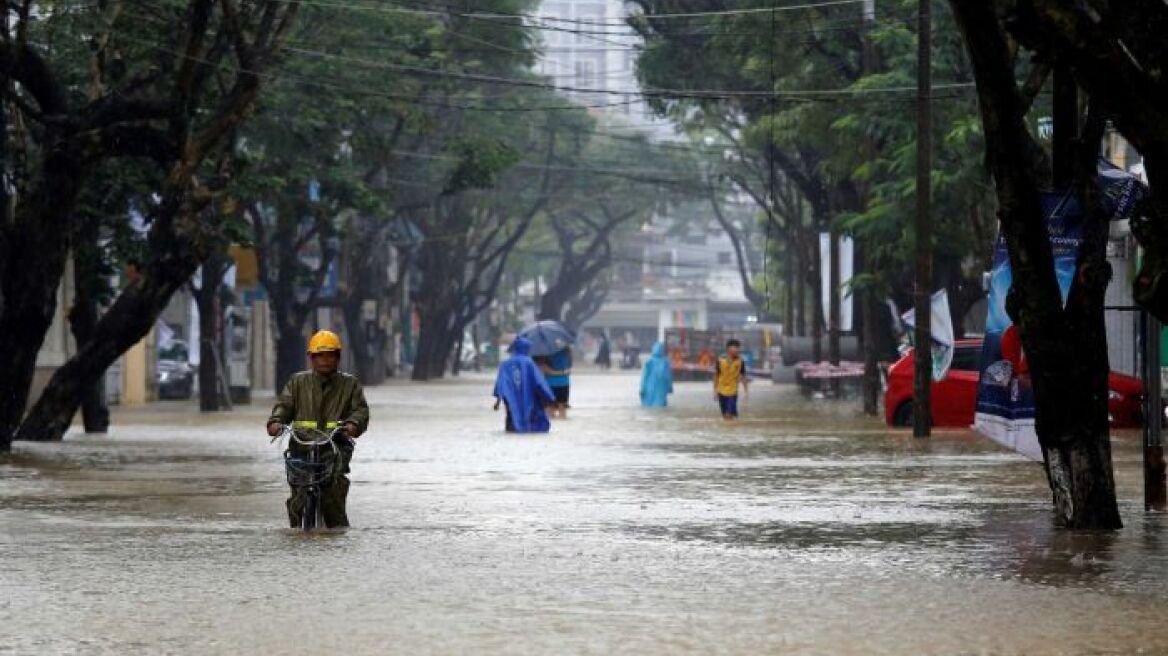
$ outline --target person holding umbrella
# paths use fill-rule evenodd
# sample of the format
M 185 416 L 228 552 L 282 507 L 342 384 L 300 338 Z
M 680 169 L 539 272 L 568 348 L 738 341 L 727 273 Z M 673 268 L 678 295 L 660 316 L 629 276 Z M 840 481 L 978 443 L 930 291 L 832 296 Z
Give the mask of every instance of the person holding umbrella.
M 551 417 L 556 418 L 567 418 L 567 411 L 569 407 L 570 389 L 570 374 L 572 366 L 572 357 L 570 347 L 547 356 L 542 356 L 535 358 L 555 397 L 555 402 L 551 409 Z
M 570 349 L 576 339 L 575 334 L 556 320 L 541 320 L 523 329 L 518 336 L 527 340 L 530 345 L 530 354 L 539 365 L 542 371 L 546 375 L 556 397 L 556 404 L 552 415 L 566 416 L 569 397 L 569 376 L 572 364 Z
M 599 337 L 599 343 L 598 352 L 594 363 L 605 370 L 611 369 L 611 344 L 607 334 L 602 332 Z

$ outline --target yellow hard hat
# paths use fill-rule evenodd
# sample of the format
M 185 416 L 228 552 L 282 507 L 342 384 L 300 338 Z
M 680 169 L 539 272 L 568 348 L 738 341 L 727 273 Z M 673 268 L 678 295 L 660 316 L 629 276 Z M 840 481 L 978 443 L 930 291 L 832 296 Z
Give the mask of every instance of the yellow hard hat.
M 321 330 L 314 334 L 310 339 L 308 345 L 308 354 L 315 354 L 325 352 L 338 352 L 342 350 L 342 344 L 338 335 L 333 332 L 326 330 Z

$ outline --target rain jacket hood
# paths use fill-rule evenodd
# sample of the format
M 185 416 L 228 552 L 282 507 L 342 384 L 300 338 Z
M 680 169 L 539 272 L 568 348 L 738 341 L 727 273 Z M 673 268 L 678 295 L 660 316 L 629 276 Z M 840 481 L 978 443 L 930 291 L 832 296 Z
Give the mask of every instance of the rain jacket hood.
M 500 365 L 493 394 L 506 403 L 515 431 L 523 433 L 530 432 L 549 432 L 550 424 L 543 406 L 554 401 L 554 395 L 541 372 L 530 356 L 530 344 L 527 339 L 520 337 L 515 340 L 511 348 L 512 355 Z
M 651 356 L 646 362 L 643 368 L 640 394 L 642 405 L 646 407 L 667 407 L 667 395 L 673 392 L 671 365 L 665 355 L 664 343 L 658 342 L 653 345 Z
M 530 342 L 526 337 L 518 337 L 513 342 L 509 350 L 514 355 L 525 356 L 529 356 L 531 347 Z

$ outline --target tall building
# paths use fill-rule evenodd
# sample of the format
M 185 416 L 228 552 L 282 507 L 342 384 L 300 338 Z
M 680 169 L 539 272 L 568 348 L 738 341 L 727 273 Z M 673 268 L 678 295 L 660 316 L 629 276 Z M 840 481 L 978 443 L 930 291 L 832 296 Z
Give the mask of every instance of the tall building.
M 677 139 L 676 134 L 668 121 L 656 117 L 638 93 L 639 87 L 636 78 L 636 60 L 641 38 L 624 22 L 630 11 L 622 0 L 549 0 L 541 4 L 537 16 L 530 22 L 541 33 L 543 53 L 537 70 L 552 80 L 564 95 L 585 106 L 589 107 L 605 129 L 626 129 L 647 134 L 658 139 Z

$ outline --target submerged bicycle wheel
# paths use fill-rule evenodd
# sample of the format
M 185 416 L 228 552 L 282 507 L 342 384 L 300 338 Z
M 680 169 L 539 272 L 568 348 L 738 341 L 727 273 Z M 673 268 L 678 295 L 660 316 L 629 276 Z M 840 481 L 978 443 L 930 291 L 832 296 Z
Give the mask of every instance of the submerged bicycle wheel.
M 301 528 L 305 531 L 310 531 L 316 528 L 320 507 L 319 491 L 315 491 L 309 490 L 305 496 L 305 501 L 301 515 Z

